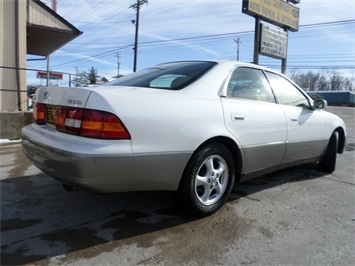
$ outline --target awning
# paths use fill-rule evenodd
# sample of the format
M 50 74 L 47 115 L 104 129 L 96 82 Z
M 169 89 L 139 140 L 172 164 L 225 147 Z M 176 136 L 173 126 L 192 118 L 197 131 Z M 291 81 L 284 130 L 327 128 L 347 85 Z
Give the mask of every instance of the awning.
M 51 9 L 44 4 L 37 0 L 28 0 L 27 29 L 27 54 L 47 56 L 54 52 L 83 33 L 80 31 Z

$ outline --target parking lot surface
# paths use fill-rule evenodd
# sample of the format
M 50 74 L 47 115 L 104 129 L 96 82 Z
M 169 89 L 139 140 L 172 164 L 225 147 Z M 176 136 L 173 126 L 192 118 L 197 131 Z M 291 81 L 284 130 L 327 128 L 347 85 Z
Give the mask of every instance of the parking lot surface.
M 199 220 L 188 216 L 175 208 L 171 192 L 148 192 L 99 195 L 83 190 L 67 193 L 61 184 L 40 171 L 29 162 L 22 153 L 20 143 L 0 145 L 1 241 L 1 265 L 190 265 L 283 265 L 287 264 L 308 265 L 355 265 L 355 173 L 355 108 L 329 107 L 328 111 L 335 113 L 345 120 L 348 131 L 348 143 L 345 153 L 338 156 L 337 170 L 331 175 L 317 171 L 317 164 L 311 164 L 290 168 L 257 178 L 249 182 L 236 185 L 229 202 L 219 211 L 213 215 Z

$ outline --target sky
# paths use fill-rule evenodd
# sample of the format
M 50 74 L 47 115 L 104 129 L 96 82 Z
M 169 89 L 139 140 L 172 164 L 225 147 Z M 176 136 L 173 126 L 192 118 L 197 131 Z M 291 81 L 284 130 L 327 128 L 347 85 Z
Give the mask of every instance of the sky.
M 147 5 L 143 5 L 140 11 L 137 71 L 160 63 L 181 60 L 237 60 L 237 41 L 239 37 L 239 60 L 245 62 L 253 62 L 253 53 L 255 18 L 242 13 L 242 0 L 149 0 Z M 133 73 L 135 26 L 132 22 L 135 18 L 136 11 L 130 7 L 137 0 L 57 0 L 57 13 L 82 32 L 83 34 L 50 55 L 50 70 L 74 74 L 78 71 L 88 71 L 92 67 L 97 68 L 99 76 L 109 78 L 118 74 L 118 61 L 120 74 Z M 349 76 L 355 75 L 355 0 L 301 0 L 297 6 L 300 10 L 300 26 L 298 32 L 289 32 L 288 39 L 287 73 L 294 71 L 303 72 L 312 71 L 319 72 L 326 67 L 335 69 L 341 74 Z M 281 60 L 259 55 L 259 64 L 281 71 Z M 46 61 L 27 61 L 27 68 L 46 70 Z M 28 71 L 28 84 L 40 84 L 35 72 Z M 58 81 L 58 85 L 68 86 L 68 75 L 64 75 L 64 80 Z M 27 59 L 40 58 L 28 54 Z

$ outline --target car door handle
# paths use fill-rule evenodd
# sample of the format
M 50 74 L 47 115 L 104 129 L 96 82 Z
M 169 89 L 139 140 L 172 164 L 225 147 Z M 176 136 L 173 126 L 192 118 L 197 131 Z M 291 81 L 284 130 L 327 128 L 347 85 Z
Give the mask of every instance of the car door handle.
M 243 114 L 237 113 L 232 113 L 231 117 L 232 121 L 244 121 L 245 118 Z
M 291 117 L 290 116 L 290 120 L 293 122 L 297 122 L 299 120 L 297 118 Z

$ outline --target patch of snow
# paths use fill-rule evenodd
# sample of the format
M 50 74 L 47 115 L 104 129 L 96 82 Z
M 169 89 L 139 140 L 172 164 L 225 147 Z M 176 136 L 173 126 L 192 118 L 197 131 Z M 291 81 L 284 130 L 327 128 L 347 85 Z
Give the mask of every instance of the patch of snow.
M 18 143 L 21 142 L 21 139 L 12 140 L 6 139 L 0 139 L 0 144 L 14 143 Z

